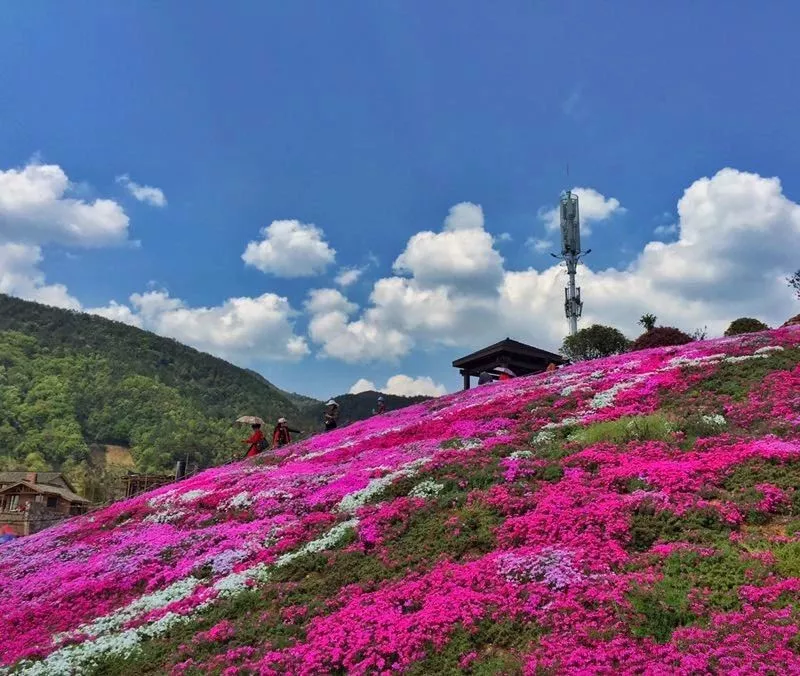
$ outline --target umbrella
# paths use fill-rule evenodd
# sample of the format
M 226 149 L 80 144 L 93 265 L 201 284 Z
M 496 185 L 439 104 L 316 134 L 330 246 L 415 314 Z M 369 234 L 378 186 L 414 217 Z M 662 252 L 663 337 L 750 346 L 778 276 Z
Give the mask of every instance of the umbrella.
M 255 424 L 264 425 L 264 420 L 257 416 L 242 416 L 236 420 L 237 423 L 250 424 Z
M 515 377 L 516 375 L 513 371 L 506 367 L 498 367 L 494 369 L 494 370 L 499 373 L 503 373 L 512 377 Z

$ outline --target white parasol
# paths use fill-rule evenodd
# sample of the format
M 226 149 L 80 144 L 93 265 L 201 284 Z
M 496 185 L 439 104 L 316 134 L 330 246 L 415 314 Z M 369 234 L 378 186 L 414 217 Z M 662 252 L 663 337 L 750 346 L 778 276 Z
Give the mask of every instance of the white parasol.
M 242 416 L 236 420 L 237 423 L 248 424 L 252 425 L 255 424 L 264 425 L 264 420 L 257 416 Z

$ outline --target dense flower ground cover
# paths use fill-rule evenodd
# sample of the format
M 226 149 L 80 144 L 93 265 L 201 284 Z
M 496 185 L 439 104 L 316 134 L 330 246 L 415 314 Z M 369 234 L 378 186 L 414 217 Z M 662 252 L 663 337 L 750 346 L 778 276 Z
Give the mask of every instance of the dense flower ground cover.
M 285 448 L 280 455 L 218 468 L 0 548 L 0 671 L 18 674 L 132 673 L 313 674 L 800 673 L 800 326 L 775 331 L 639 352 L 473 389 L 382 416 Z

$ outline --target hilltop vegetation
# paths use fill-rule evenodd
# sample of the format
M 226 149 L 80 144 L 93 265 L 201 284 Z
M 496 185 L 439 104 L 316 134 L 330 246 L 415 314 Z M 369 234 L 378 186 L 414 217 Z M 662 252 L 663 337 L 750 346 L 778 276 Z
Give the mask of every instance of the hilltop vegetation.
M 800 326 L 641 352 L 571 366 L 556 372 L 489 385 L 419 404 L 289 446 L 277 456 L 222 467 L 0 547 L 0 587 L 13 602 L 0 617 L 0 662 L 16 674 L 361 674 L 798 673 L 800 667 Z

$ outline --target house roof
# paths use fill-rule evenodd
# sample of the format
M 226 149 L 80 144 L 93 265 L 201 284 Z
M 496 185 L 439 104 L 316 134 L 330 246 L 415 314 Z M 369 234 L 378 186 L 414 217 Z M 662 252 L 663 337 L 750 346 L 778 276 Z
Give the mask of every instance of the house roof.
M 452 365 L 457 368 L 465 368 L 499 354 L 504 353 L 526 360 L 551 362 L 559 365 L 567 361 L 560 355 L 513 340 L 508 337 L 503 340 L 454 361 Z
M 44 484 L 35 484 L 25 481 L 19 481 L 19 482 L 9 485 L 4 488 L 0 489 L 0 494 L 6 493 L 19 486 L 23 486 L 30 489 L 35 492 L 46 495 L 55 495 L 61 497 L 71 503 L 89 504 L 90 501 L 66 488 Z
M 26 482 L 30 474 L 36 474 L 36 484 L 61 487 L 65 487 L 74 492 L 74 488 L 62 473 L 58 472 L 43 472 L 21 471 L 5 471 L 0 473 L 0 484 L 8 484 L 13 483 Z

